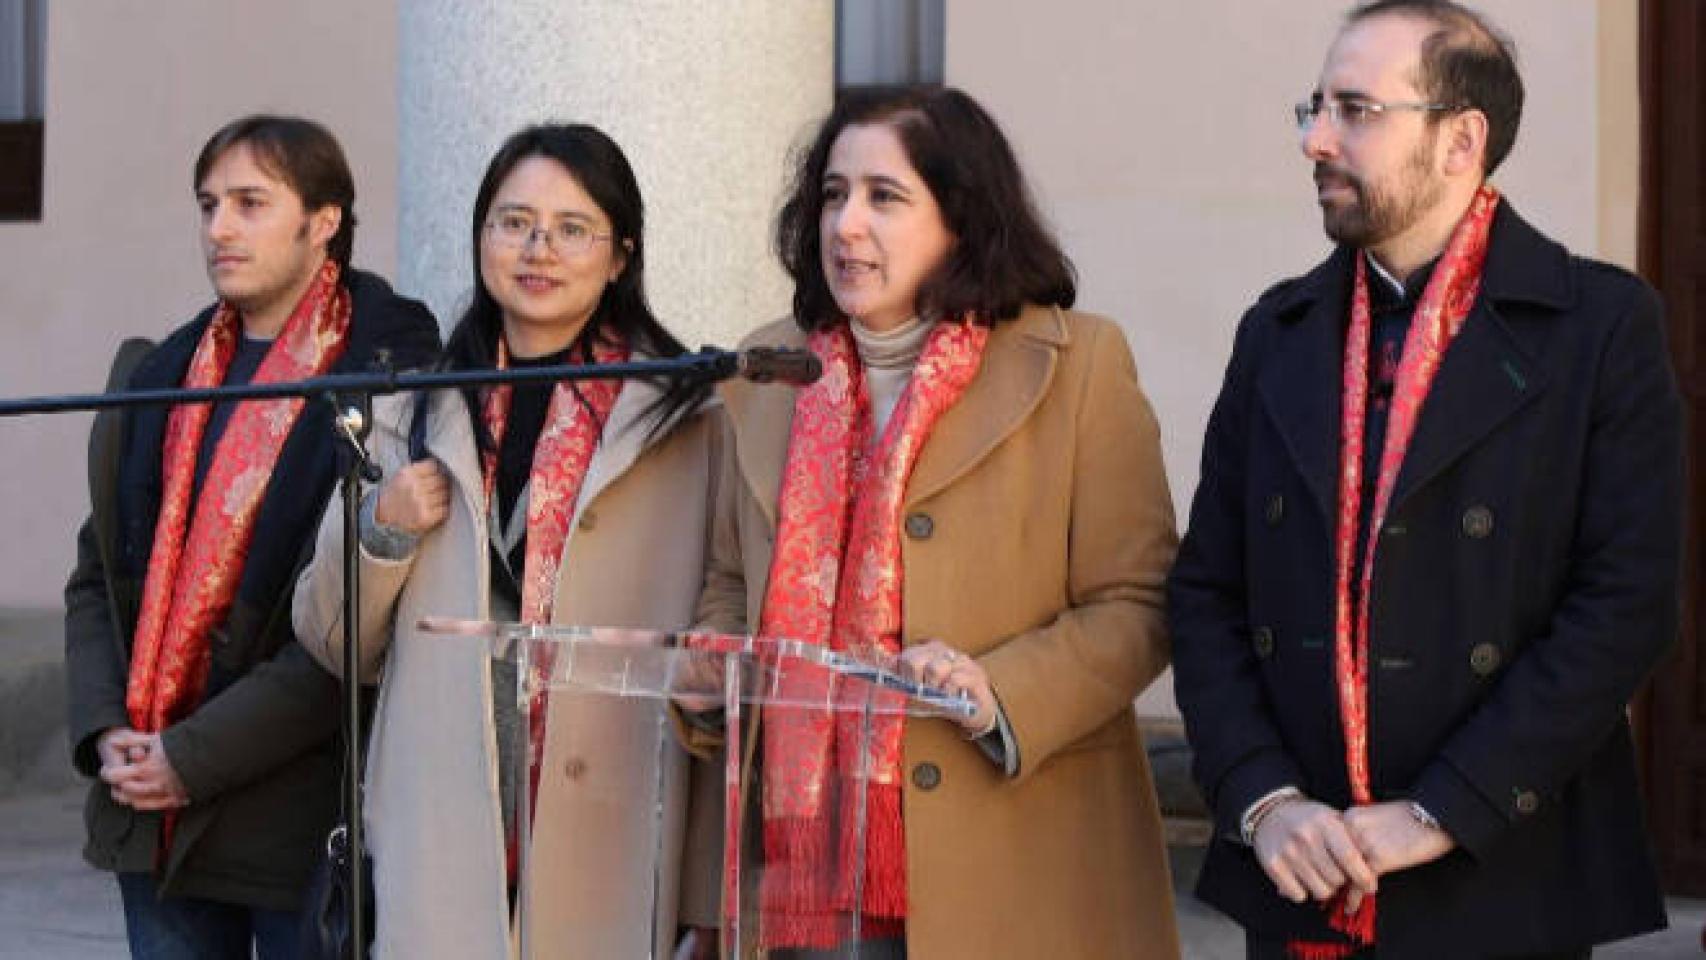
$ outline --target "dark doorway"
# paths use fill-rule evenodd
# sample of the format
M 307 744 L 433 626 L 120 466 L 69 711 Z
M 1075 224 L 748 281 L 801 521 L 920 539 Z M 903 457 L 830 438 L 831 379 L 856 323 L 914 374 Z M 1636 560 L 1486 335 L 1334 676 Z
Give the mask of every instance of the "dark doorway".
M 1685 405 L 1688 494 L 1682 625 L 1676 649 L 1656 673 L 1646 704 L 1647 795 L 1653 833 L 1667 890 L 1677 894 L 1706 896 L 1706 665 L 1701 607 L 1706 536 L 1706 294 L 1706 18 L 1706 0 L 1641 0 L 1642 191 L 1640 221 L 1640 270 L 1662 293 L 1667 309 L 1670 346 Z

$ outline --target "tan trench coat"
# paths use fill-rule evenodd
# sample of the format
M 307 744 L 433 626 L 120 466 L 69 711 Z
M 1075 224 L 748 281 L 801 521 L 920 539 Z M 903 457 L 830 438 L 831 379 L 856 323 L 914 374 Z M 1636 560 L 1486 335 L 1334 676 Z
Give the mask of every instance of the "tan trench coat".
M 424 538 L 410 561 L 386 562 L 362 555 L 361 627 L 364 681 L 381 681 L 366 771 L 366 815 L 377 899 L 375 957 L 462 960 L 516 956 L 518 935 L 509 923 L 489 659 L 479 645 L 426 636 L 415 628 L 422 615 L 483 618 L 489 609 L 487 521 L 471 423 L 461 397 L 445 391 L 433 397 L 425 443 L 452 476 L 452 503 L 445 523 Z M 531 880 L 525 886 L 531 957 L 643 957 L 655 945 L 663 957 L 674 934 L 687 757 L 672 737 L 661 703 L 558 694 L 553 697 L 533 835 Z M 651 385 L 631 381 L 620 394 L 580 494 L 565 548 L 553 614 L 555 623 L 675 629 L 690 623 L 701 582 L 721 412 L 703 411 L 649 444 L 641 415 L 658 394 Z M 341 676 L 341 501 L 335 497 L 320 531 L 315 557 L 297 589 L 294 618 L 297 635 L 319 662 Z M 386 398 L 376 407 L 372 449 L 388 473 L 406 461 L 409 400 Z M 655 853 L 665 862 L 656 888 L 650 868 Z M 650 800 L 661 781 L 665 803 L 656 809 Z
M 909 955 L 920 960 L 1016 958 L 1175 958 L 1179 952 L 1161 822 L 1131 702 L 1169 663 L 1162 591 L 1177 541 L 1154 415 L 1139 387 L 1128 346 L 1114 323 L 1087 315 L 1033 306 L 993 330 L 978 376 L 925 443 L 907 490 L 902 528 L 904 644 L 937 638 L 976 657 L 988 672 L 1016 739 L 1021 767 L 1011 780 L 947 720 L 911 720 L 904 737 L 904 814 L 911 907 L 906 931 Z M 725 390 L 729 429 L 701 621 L 732 632 L 757 623 L 769 569 L 795 391 L 733 384 Z M 791 321 L 761 329 L 748 344 L 802 345 L 805 337 Z

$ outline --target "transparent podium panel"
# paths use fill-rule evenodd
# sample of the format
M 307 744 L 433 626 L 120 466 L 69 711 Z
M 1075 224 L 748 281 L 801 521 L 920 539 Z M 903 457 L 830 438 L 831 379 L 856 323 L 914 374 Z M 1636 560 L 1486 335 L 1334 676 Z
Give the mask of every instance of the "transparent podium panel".
M 575 956 L 669 957 L 680 893 L 686 787 L 686 755 L 677 739 L 676 715 L 691 725 L 719 728 L 725 736 L 721 882 L 723 956 L 793 958 L 882 956 L 880 941 L 902 935 L 906 890 L 900 814 L 901 732 L 908 716 L 965 716 L 974 709 L 970 701 L 903 680 L 888 655 L 833 652 L 793 640 L 608 628 L 558 627 L 428 619 L 420 629 L 447 641 L 483 643 L 499 677 L 507 667 L 516 677 L 512 747 L 504 752 L 513 788 L 512 835 L 532 839 L 517 845 L 518 928 L 523 958 L 536 956 L 531 944 L 569 945 Z

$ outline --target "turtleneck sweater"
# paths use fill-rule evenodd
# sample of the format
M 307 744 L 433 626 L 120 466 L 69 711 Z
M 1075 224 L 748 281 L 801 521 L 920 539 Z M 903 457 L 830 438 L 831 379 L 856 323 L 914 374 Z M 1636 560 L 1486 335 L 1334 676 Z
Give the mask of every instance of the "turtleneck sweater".
M 849 325 L 864 372 L 874 424 L 871 441 L 874 446 L 882 434 L 911 376 L 932 327 L 917 316 L 888 331 L 876 331 L 853 319 Z

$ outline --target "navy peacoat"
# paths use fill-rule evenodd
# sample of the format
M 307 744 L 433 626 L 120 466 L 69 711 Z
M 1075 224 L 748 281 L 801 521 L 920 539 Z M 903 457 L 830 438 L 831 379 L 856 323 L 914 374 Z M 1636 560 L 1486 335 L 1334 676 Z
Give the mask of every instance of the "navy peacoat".
M 1480 296 L 1445 357 L 1422 410 L 1377 544 L 1370 605 L 1370 764 L 1376 800 L 1415 798 L 1457 839 L 1458 849 L 1433 863 L 1381 878 L 1377 934 L 1381 957 L 1464 957 L 1559 950 L 1638 934 L 1665 924 L 1639 797 L 1626 705 L 1677 632 L 1683 481 L 1680 403 L 1663 337 L 1661 304 L 1649 286 L 1617 268 L 1571 256 L 1504 206 L 1496 213 Z M 1288 783 L 1341 810 L 1350 800 L 1333 675 L 1334 563 L 1343 345 L 1355 251 L 1342 247 L 1311 273 L 1273 288 L 1245 315 L 1206 435 L 1200 484 L 1168 594 L 1178 697 L 1195 753 L 1194 771 L 1217 821 L 1197 893 L 1263 939 L 1324 934 L 1321 906 L 1283 900 L 1237 832 L 1240 818 L 1253 800 Z

